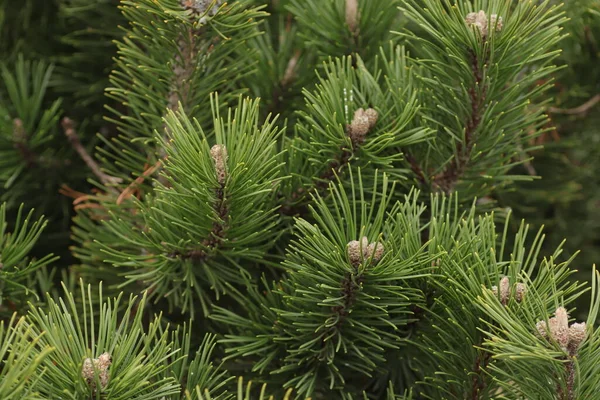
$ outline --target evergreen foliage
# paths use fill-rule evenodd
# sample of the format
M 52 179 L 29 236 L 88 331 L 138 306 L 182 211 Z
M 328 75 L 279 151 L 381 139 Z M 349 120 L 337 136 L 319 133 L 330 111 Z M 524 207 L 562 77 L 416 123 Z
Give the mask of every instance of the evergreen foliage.
M 538 0 L 67 0 L 0 2 L 0 399 L 290 400 L 295 399 L 594 399 L 600 389 L 600 338 L 597 327 L 600 304 L 600 276 L 593 265 L 599 255 L 598 138 L 600 0 L 569 2 Z

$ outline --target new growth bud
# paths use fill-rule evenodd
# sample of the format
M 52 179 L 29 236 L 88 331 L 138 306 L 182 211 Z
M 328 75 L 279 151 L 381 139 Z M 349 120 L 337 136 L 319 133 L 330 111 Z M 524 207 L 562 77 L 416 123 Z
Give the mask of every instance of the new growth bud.
M 372 261 L 376 263 L 380 261 L 384 254 L 385 249 L 382 243 L 369 243 L 367 237 L 362 237 L 360 241 L 354 240 L 349 242 L 347 246 L 347 251 L 349 259 L 352 265 L 356 267 L 360 265 L 365 260 L 371 259 Z
M 378 119 L 378 112 L 374 109 L 370 108 L 366 110 L 360 108 L 355 111 L 352 122 L 347 128 L 347 135 L 351 138 L 353 145 L 358 145 L 363 143 L 367 134 L 375 125 Z
M 212 147 L 210 152 L 215 164 L 215 168 L 218 182 L 222 185 L 224 185 L 226 180 L 227 175 L 226 168 L 226 164 L 228 156 L 227 151 L 225 145 L 217 144 Z
M 82 370 L 82 376 L 90 387 L 94 390 L 96 389 L 96 381 L 95 377 L 96 372 L 100 383 L 101 390 L 107 386 L 109 378 L 109 373 L 108 369 L 112 362 L 112 358 L 109 353 L 105 352 L 95 359 L 86 358 L 83 363 Z
M 465 22 L 468 26 L 476 28 L 484 39 L 488 36 L 490 29 L 500 32 L 503 27 L 503 18 L 495 14 L 491 14 L 489 21 L 486 13 L 481 9 L 478 13 L 473 12 L 468 14 L 465 18 Z
M 368 245 L 367 249 L 366 258 L 373 258 L 373 261 L 378 262 L 382 257 L 384 253 L 384 248 L 383 244 L 379 243 L 372 243 Z
M 536 324 L 536 328 L 540 336 L 546 338 L 550 338 L 556 341 L 564 351 L 568 351 L 570 355 L 575 355 L 582 342 L 586 339 L 586 323 L 573 323 L 569 328 L 568 321 L 568 313 L 564 307 L 558 307 L 555 312 L 555 316 L 549 319 L 548 324 L 544 321 L 540 321 Z
M 198 16 L 203 15 L 198 21 L 202 24 L 204 24 L 208 21 L 208 17 L 212 17 L 217 14 L 220 4 L 221 6 L 222 1 L 218 0 L 214 6 L 209 10 L 208 9 L 212 2 L 212 0 L 180 0 L 180 3 L 183 8 L 191 11 Z
M 353 35 L 358 35 L 359 15 L 358 4 L 358 0 L 346 0 L 345 9 L 345 19 L 347 24 L 350 31 Z
M 517 283 L 515 291 L 515 298 L 517 302 L 521 302 L 524 300 L 527 290 L 527 286 L 523 283 Z
M 347 250 L 350 261 L 352 265 L 357 266 L 361 263 L 363 258 L 363 254 L 365 253 L 368 246 L 368 237 L 363 237 L 360 242 L 356 240 L 350 241 L 347 246 Z
M 497 295 L 500 294 L 500 300 L 503 305 L 507 305 L 509 301 L 510 295 L 510 283 L 509 278 L 506 276 L 500 280 L 499 284 L 500 288 L 498 293 L 498 286 L 493 286 L 491 289 L 495 296 L 499 296 Z M 517 302 L 523 302 L 527 289 L 526 285 L 523 283 L 516 283 L 515 288 L 514 297 Z

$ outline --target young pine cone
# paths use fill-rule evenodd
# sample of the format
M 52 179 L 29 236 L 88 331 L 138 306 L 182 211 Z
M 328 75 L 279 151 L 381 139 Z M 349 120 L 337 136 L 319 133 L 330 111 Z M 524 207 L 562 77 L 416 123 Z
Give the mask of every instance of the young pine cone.
M 112 362 L 112 358 L 109 353 L 105 352 L 95 359 L 86 358 L 83 363 L 82 370 L 82 376 L 90 387 L 95 391 L 96 389 L 96 380 L 95 375 L 97 372 L 101 390 L 107 386 L 109 378 L 109 373 L 108 369 Z

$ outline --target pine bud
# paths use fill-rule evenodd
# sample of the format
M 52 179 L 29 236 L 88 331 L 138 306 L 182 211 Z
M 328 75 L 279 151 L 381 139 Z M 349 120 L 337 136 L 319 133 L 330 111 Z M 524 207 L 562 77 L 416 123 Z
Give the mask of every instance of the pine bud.
M 545 321 L 540 321 L 536 323 L 536 328 L 541 337 L 547 337 L 548 332 L 547 325 Z
M 226 164 L 228 156 L 227 151 L 225 145 L 217 144 L 212 147 L 210 152 L 215 164 L 216 173 L 218 182 L 222 185 L 224 185 L 226 180 L 227 175 L 226 170 Z
M 366 258 L 372 258 L 374 262 L 379 262 L 381 259 L 384 253 L 384 248 L 383 244 L 379 243 L 372 243 L 368 245 L 366 254 Z
M 503 27 L 503 21 L 502 17 L 495 14 L 491 14 L 489 22 L 486 13 L 481 9 L 478 13 L 473 12 L 468 14 L 465 18 L 465 22 L 468 26 L 476 28 L 480 33 L 483 39 L 487 37 L 490 29 L 494 29 L 496 32 L 500 32 Z
M 366 109 L 364 112 L 368 120 L 369 126 L 370 129 L 374 128 L 378 119 L 378 113 L 375 109 L 371 108 Z
M 523 283 L 517 283 L 515 291 L 515 298 L 517 302 L 521 302 L 523 301 L 527 291 L 527 286 Z
M 510 285 L 509 278 L 506 276 L 501 279 L 499 284 L 500 296 L 501 303 L 505 305 L 509 302 L 508 301 L 510 293 Z
M 358 4 L 358 0 L 346 0 L 345 9 L 345 17 L 346 23 L 350 31 L 354 35 L 358 35 L 358 23 L 359 17 Z
M 352 265 L 356 267 L 361 263 L 367 250 L 368 245 L 369 246 L 367 237 L 362 237 L 361 241 L 354 240 L 349 242 L 347 246 L 347 250 L 348 256 Z
M 558 307 L 553 318 L 549 319 L 548 324 L 544 321 L 540 321 L 536 324 L 536 328 L 540 335 L 545 338 L 549 336 L 559 344 L 563 351 L 568 351 L 570 355 L 575 355 L 578 348 L 585 339 L 586 337 L 586 323 L 573 323 L 569 328 L 568 321 L 568 313 L 564 307 Z
M 473 12 L 466 15 L 465 21 L 468 25 L 477 28 L 480 32 L 483 37 L 487 36 L 488 26 L 488 22 L 487 17 L 484 11 L 480 10 L 478 13 Z
M 565 308 L 563 307 L 558 307 L 555 312 L 555 318 L 557 322 L 557 329 L 568 329 L 568 314 Z
M 586 322 L 582 323 L 574 323 L 570 326 L 569 331 L 569 338 L 571 346 L 577 349 L 586 338 Z
M 496 297 L 500 293 L 500 300 L 503 305 L 507 305 L 509 301 L 510 295 L 510 279 L 506 276 L 501 279 L 499 285 L 499 289 L 498 286 L 492 286 L 491 290 Z M 515 291 L 514 296 L 516 301 L 519 302 L 523 301 L 527 288 L 524 283 L 517 283 L 515 286 Z
M 492 14 L 490 17 L 490 28 L 494 28 L 496 32 L 500 32 L 502 30 L 503 26 L 503 21 L 502 17 L 497 15 L 498 14 Z
M 82 376 L 85 380 L 88 385 L 94 390 L 96 389 L 95 376 L 96 372 L 100 381 L 101 390 L 107 386 L 109 378 L 109 374 L 108 369 L 112 363 L 112 359 L 109 353 L 105 352 L 95 359 L 85 358 L 82 368 Z
M 205 15 L 198 20 L 201 24 L 205 24 L 208 20 L 207 16 L 205 14 L 207 13 L 210 17 L 215 16 L 223 0 L 218 0 L 214 6 L 207 12 L 212 0 L 180 0 L 180 3 L 183 8 L 187 10 L 191 10 L 194 14 L 199 15 Z
M 352 140 L 353 144 L 361 144 L 364 142 L 366 134 L 374 127 L 378 119 L 378 115 L 377 111 L 371 108 L 365 110 L 362 108 L 360 108 L 355 111 L 353 119 L 351 123 L 348 127 L 348 134 Z
M 210 0 L 181 0 L 180 2 L 182 6 L 186 9 L 191 10 L 200 14 L 204 13 L 208 7 L 211 2 Z
M 370 128 L 370 124 L 368 116 L 363 108 L 359 108 L 359 109 L 355 111 L 353 119 L 350 126 L 350 134 L 354 139 L 359 140 L 364 140 L 364 137 L 368 132 Z

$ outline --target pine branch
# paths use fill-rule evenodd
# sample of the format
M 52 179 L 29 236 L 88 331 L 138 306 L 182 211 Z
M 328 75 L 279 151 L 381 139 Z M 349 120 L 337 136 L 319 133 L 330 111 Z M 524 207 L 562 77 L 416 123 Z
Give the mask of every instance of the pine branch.
M 474 84 L 468 91 L 471 109 L 471 112 L 465 124 L 464 137 L 464 142 L 460 142 L 457 146 L 455 159 L 443 172 L 433 178 L 433 187 L 439 189 L 448 194 L 452 193 L 457 182 L 465 172 L 471 159 L 471 155 L 475 141 L 475 133 L 481 124 L 482 116 L 485 110 L 484 105 L 486 102 L 486 84 L 479 66 L 487 63 L 487 57 L 480 61 L 475 53 L 471 50 L 470 55 L 470 65 Z
M 201 263 L 205 262 L 207 258 L 219 248 L 219 246 L 226 237 L 226 226 L 225 222 L 227 218 L 228 212 L 225 196 L 225 187 L 223 181 L 215 192 L 214 212 L 218 218 L 212 223 L 212 230 L 208 233 L 208 237 L 202 241 L 202 248 L 197 250 L 190 250 L 184 253 L 178 252 L 171 253 L 169 257 L 175 258 L 188 259 L 195 263 Z
M 578 115 L 585 114 L 595 106 L 600 100 L 600 94 L 597 94 L 581 105 L 577 107 L 569 109 L 565 109 L 554 107 L 549 107 L 548 112 L 555 114 Z
M 98 178 L 103 185 L 108 186 L 117 183 L 121 183 L 122 179 L 111 176 L 103 172 L 93 158 L 88 153 L 81 143 L 76 131 L 74 121 L 67 117 L 64 117 L 61 122 L 64 133 L 72 146 L 77 152 L 88 167 Z

